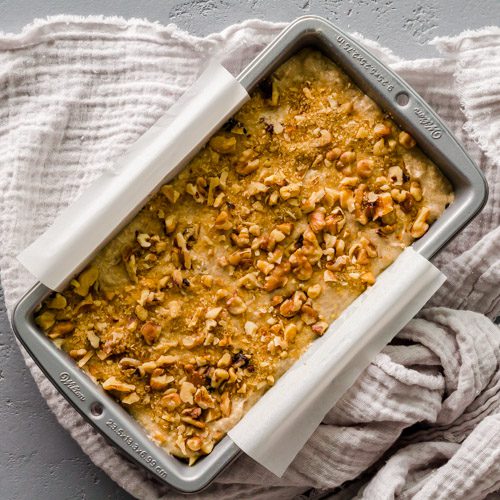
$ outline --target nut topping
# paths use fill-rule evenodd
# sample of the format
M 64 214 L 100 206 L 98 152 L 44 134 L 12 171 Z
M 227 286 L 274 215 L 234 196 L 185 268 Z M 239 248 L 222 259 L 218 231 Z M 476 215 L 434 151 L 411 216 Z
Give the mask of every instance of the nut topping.
M 399 135 L 399 143 L 407 149 L 409 149 L 413 148 L 416 144 L 416 142 L 411 135 L 404 131 L 401 131 Z
M 215 401 L 204 386 L 200 386 L 196 391 L 194 398 L 194 400 L 199 407 L 205 410 L 211 408 L 215 408 Z
M 194 385 L 190 382 L 183 382 L 180 389 L 179 396 L 182 402 L 187 403 L 192 405 L 193 403 L 193 396 L 196 391 L 196 389 Z
M 58 293 L 52 298 L 52 299 L 47 302 L 47 307 L 50 309 L 54 309 L 59 310 L 63 309 L 67 306 L 67 302 L 66 298 L 62 295 Z
M 294 274 L 299 280 L 304 281 L 308 280 L 312 277 L 313 269 L 303 250 L 299 248 L 295 253 L 291 255 L 289 261 L 292 267 L 292 270 Z
M 229 313 L 233 315 L 239 315 L 244 313 L 247 309 L 247 307 L 243 300 L 238 295 L 230 297 L 227 302 L 226 302 Z
M 35 317 L 35 321 L 37 325 L 41 328 L 46 331 L 50 329 L 55 323 L 55 314 L 51 311 L 45 311 Z
M 417 148 L 414 140 L 357 88 L 347 75 L 315 49 L 304 48 L 257 86 L 247 103 L 225 123 L 179 173 L 149 198 L 140 212 L 62 292 L 51 293 L 33 314 L 37 327 L 145 426 L 148 433 L 163 448 L 190 464 L 209 453 L 253 402 L 277 382 L 281 375 L 351 302 L 376 282 L 377 276 L 416 238 L 423 237 L 453 198 L 450 186 L 433 164 Z
M 313 232 L 317 233 L 323 230 L 325 226 L 325 212 L 324 208 L 320 209 L 317 209 L 309 215 L 309 223 L 310 227 Z
M 75 293 L 83 297 L 85 297 L 89 292 L 90 287 L 97 281 L 98 275 L 98 270 L 95 266 L 91 266 L 88 268 L 79 275 L 78 280 L 73 282 L 75 287 Z
M 324 147 L 330 144 L 332 140 L 332 136 L 329 130 L 324 129 L 319 131 L 320 138 L 313 141 L 313 147 Z
M 306 295 L 302 292 L 298 291 L 293 294 L 292 298 L 286 300 L 280 305 L 279 311 L 281 315 L 288 318 L 292 317 L 300 311 L 306 299 Z
M 229 378 L 229 374 L 227 370 L 220 368 L 216 368 L 218 369 L 215 369 L 211 379 L 211 387 L 213 388 L 217 388 L 225 381 Z
M 147 343 L 150 344 L 154 343 L 158 338 L 161 332 L 161 326 L 152 322 L 146 322 L 141 328 L 141 333 Z
M 234 152 L 236 147 L 236 137 L 228 137 L 219 135 L 212 138 L 209 143 L 211 148 L 215 151 L 221 154 L 228 154 Z
M 165 374 L 164 370 L 158 368 L 154 370 L 150 379 L 150 385 L 153 390 L 163 390 L 171 383 L 175 380 L 174 377 Z
M 70 321 L 62 321 L 55 324 L 50 330 L 49 334 L 48 334 L 50 338 L 54 339 L 67 336 L 69 334 L 74 331 L 75 325 Z
M 356 167 L 356 172 L 359 177 L 364 178 L 368 178 L 372 175 L 374 167 L 374 163 L 373 160 L 369 159 L 363 159 L 359 161 L 358 160 Z
M 178 393 L 172 393 L 162 397 L 160 401 L 161 406 L 165 408 L 169 411 L 173 411 L 174 410 L 179 406 L 181 405 L 181 399 Z
M 420 238 L 428 230 L 429 226 L 426 222 L 430 214 L 430 209 L 427 207 L 422 207 L 419 211 L 411 229 L 411 234 L 413 238 Z
M 195 436 L 193 437 L 188 439 L 186 442 L 187 447 L 193 451 L 197 451 L 201 449 L 203 443 L 201 439 L 199 437 Z
M 106 390 L 114 390 L 120 392 L 129 393 L 135 390 L 135 385 L 125 383 L 117 379 L 116 377 L 112 376 L 102 383 L 102 387 Z

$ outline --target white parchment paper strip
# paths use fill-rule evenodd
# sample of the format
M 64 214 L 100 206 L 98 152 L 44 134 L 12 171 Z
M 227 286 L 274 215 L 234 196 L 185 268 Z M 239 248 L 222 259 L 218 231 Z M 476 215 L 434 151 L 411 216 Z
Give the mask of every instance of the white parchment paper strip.
M 323 337 L 316 340 L 307 351 L 250 410 L 229 433 L 230 438 L 248 455 L 281 478 L 286 469 L 328 412 L 357 378 L 375 356 L 421 308 L 445 281 L 445 276 L 427 260 L 408 247 L 394 263 L 379 276 L 377 282 L 357 299 L 330 327 Z
M 249 97 L 244 87 L 225 69 L 219 63 L 211 63 L 197 81 L 182 97 L 157 123 L 135 142 L 125 155 L 116 164 L 113 170 L 102 175 L 72 204 L 57 217 L 51 227 L 17 257 L 23 265 L 44 284 L 53 290 L 61 290 L 69 279 L 89 261 L 96 249 L 111 238 L 144 204 L 149 195 L 163 183 L 175 176 L 225 120 L 235 112 Z

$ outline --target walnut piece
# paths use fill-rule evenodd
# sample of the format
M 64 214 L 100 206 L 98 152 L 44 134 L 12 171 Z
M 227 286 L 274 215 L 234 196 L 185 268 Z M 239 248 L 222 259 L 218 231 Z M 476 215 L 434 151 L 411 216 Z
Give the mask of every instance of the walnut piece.
M 181 386 L 179 394 L 179 396 L 182 402 L 190 404 L 193 404 L 193 396 L 196 390 L 195 386 L 190 382 L 184 382 Z
M 155 342 L 158 338 L 161 332 L 161 326 L 157 324 L 150 321 L 146 323 L 142 326 L 140 331 L 146 342 L 150 345 Z
M 132 384 L 128 384 L 119 380 L 114 376 L 110 377 L 101 384 L 104 389 L 109 391 L 112 390 L 120 392 L 129 393 L 136 390 L 136 386 Z

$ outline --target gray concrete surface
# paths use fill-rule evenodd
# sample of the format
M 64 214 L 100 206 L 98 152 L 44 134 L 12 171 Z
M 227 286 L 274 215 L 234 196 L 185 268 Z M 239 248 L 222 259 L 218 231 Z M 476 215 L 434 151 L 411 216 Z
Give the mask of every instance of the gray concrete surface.
M 494 0 L 355 0 L 291 0 L 287 1 L 265 0 L 106 0 L 0 0 L 0 32 L 17 32 L 33 19 L 59 14 L 89 15 L 95 14 L 145 18 L 165 24 L 172 22 L 184 29 L 200 35 L 218 31 L 231 24 L 253 17 L 277 21 L 287 21 L 308 13 L 321 15 L 337 23 L 347 30 L 359 32 L 392 48 L 396 54 L 409 58 L 434 56 L 434 50 L 425 43 L 436 36 L 457 34 L 463 30 L 500 23 L 500 0 Z M 38 392 L 15 343 L 7 320 L 0 291 L 0 500 L 121 499 L 131 498 L 90 462 L 71 438 L 58 424 Z

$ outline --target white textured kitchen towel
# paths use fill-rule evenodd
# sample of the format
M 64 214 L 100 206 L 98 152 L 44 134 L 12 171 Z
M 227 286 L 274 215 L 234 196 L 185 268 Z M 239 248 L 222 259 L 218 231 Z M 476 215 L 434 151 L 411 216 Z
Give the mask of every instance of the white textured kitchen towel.
M 375 360 L 325 419 L 281 480 L 248 458 L 243 456 L 202 495 L 219 499 L 247 498 L 280 499 L 303 495 L 309 498 L 345 485 L 339 496 L 373 499 L 410 498 L 479 499 L 500 488 L 500 330 L 491 322 L 500 312 L 500 71 L 500 28 L 489 28 L 434 42 L 442 56 L 438 59 L 403 61 L 375 43 L 363 40 L 374 52 L 411 83 L 444 118 L 485 173 L 490 185 L 490 199 L 482 214 L 433 261 L 449 278 L 428 306 Z M 205 38 L 192 37 L 173 26 L 166 27 L 137 20 L 60 17 L 34 23 L 18 35 L 0 35 L 0 239 L 0 272 L 9 311 L 33 279 L 16 262 L 15 256 L 46 229 L 60 209 L 69 203 L 140 135 L 152 125 L 195 79 L 210 57 L 220 58 L 235 73 L 284 27 L 252 20 Z M 124 460 L 72 410 L 28 358 L 27 362 L 50 408 L 94 462 L 132 494 L 142 499 L 179 496 L 146 476 L 140 469 Z

